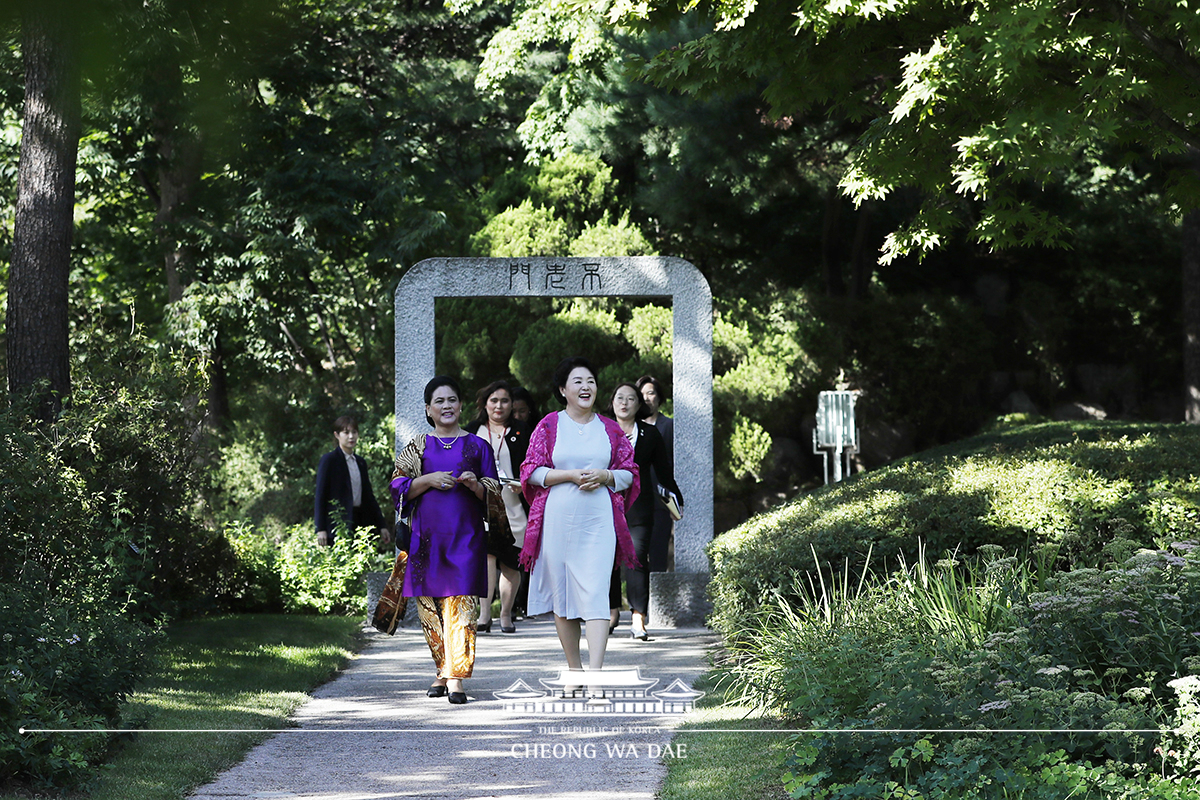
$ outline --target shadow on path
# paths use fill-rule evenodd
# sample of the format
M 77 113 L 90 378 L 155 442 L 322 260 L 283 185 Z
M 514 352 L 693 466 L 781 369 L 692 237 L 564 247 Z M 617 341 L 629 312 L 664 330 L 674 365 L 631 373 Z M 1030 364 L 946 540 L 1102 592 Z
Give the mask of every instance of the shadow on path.
M 496 696 L 519 680 L 541 690 L 541 679 L 554 679 L 566 665 L 551 620 L 519 621 L 517 634 L 479 634 L 474 675 L 465 684 L 471 702 L 461 707 L 424 696 L 435 672 L 419 628 L 402 628 L 392 637 L 370 631 L 371 642 L 336 680 L 322 686 L 292 718 L 298 727 L 281 732 L 251 751 L 244 761 L 190 795 L 193 800 L 240 798 L 318 798 L 322 800 L 390 800 L 394 798 L 506 798 L 571 800 L 612 797 L 653 799 L 666 774 L 663 758 L 683 713 L 639 714 L 610 712 L 614 705 L 594 712 L 555 713 L 520 710 Z M 656 633 L 646 642 L 629 639 L 628 615 L 608 642 L 605 669 L 638 668 L 643 678 L 658 680 L 651 691 L 665 689 L 677 679 L 689 687 L 707 668 L 706 653 L 718 638 L 709 630 L 675 630 Z

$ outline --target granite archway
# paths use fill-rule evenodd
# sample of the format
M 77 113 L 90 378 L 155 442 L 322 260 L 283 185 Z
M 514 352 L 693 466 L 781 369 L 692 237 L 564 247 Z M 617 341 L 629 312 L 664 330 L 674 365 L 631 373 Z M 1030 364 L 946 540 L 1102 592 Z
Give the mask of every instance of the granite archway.
M 655 573 L 652 578 L 651 627 L 702 625 L 706 609 L 703 592 L 708 576 L 708 561 L 703 549 L 713 536 L 712 295 L 706 280 L 691 263 L 672 257 L 622 257 L 566 258 L 535 257 L 531 258 L 436 258 L 418 262 L 400 280 L 395 294 L 396 340 L 395 386 L 396 452 L 413 436 L 428 430 L 423 411 L 423 387 L 435 370 L 435 299 L 444 297 L 630 297 L 670 299 L 673 311 L 673 389 L 676 477 L 687 501 L 684 517 L 675 528 L 675 573 Z

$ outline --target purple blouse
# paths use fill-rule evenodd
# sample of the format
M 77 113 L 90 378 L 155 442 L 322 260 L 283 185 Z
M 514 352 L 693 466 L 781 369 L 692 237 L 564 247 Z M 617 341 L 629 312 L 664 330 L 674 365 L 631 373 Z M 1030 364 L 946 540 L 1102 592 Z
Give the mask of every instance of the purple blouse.
M 406 504 L 412 506 L 411 538 L 407 549 L 409 560 L 402 593 L 406 597 L 486 596 L 488 587 L 486 569 L 487 543 L 484 525 L 485 504 L 461 483 L 449 490 L 430 489 Z M 435 436 L 427 435 L 422 465 L 423 473 L 446 471 L 457 477 L 468 470 L 480 478 L 498 478 L 491 446 L 478 436 L 469 433 L 456 439 L 448 450 Z M 401 509 L 403 499 L 412 482 L 411 478 L 397 477 L 390 484 L 395 507 Z

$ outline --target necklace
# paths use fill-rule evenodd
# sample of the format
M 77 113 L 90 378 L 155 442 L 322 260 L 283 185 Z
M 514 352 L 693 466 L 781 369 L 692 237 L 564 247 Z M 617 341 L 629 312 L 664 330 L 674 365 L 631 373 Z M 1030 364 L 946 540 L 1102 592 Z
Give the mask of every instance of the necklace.
M 571 419 L 572 424 L 576 426 L 578 435 L 582 436 L 585 434 L 585 430 L 587 426 L 591 420 L 582 424 L 582 425 L 569 417 L 569 414 L 567 419 Z
M 454 443 L 458 437 L 452 437 L 448 443 L 440 438 L 435 433 L 435 438 L 442 446 L 444 450 L 449 450 L 453 447 Z
M 498 475 L 501 471 L 501 452 L 505 445 L 505 438 L 509 429 L 506 425 L 499 435 L 499 444 L 496 443 L 490 423 L 488 423 L 487 430 L 490 442 L 493 446 L 493 450 L 495 458 Z
M 506 425 L 498 434 L 499 444 L 495 444 L 497 436 L 493 434 L 493 430 L 490 423 L 487 428 L 489 438 L 489 442 L 493 444 L 494 448 L 498 451 L 499 448 L 504 446 L 504 441 L 509 429 Z

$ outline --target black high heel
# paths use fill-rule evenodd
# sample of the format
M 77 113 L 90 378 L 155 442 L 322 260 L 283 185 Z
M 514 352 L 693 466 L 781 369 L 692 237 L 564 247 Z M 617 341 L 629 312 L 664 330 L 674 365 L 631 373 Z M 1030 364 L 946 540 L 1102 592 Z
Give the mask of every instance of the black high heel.
M 427 696 L 431 698 L 439 698 L 445 696 L 447 693 L 447 689 L 446 685 L 442 685 L 434 684 L 436 685 L 431 685 L 427 691 Z
M 466 692 L 451 692 L 449 695 L 449 703 L 454 704 L 466 704 L 468 700 Z
M 485 624 L 476 623 L 476 633 L 490 633 L 492 625 L 492 621 L 490 619 L 489 622 Z

